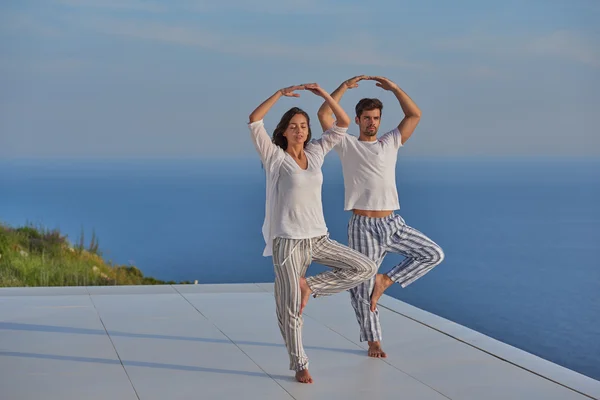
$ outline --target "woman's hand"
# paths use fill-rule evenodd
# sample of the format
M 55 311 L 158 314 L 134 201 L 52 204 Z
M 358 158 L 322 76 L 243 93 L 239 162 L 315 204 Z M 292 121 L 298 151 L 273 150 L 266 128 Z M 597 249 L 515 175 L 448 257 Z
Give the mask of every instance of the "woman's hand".
M 280 92 L 283 96 L 290 97 L 300 97 L 299 93 L 294 93 L 295 91 L 300 90 L 304 90 L 306 86 L 302 85 L 294 85 L 281 89 L 280 88 Z
M 323 97 L 328 93 L 316 83 L 308 83 L 303 85 L 306 91 L 307 90 L 308 90 L 318 96 Z

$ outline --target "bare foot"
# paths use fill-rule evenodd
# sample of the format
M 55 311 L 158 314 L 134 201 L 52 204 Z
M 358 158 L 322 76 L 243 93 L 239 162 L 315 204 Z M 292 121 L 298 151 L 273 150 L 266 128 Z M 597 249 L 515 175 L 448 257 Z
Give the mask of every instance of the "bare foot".
M 304 370 L 297 371 L 295 375 L 296 380 L 301 383 L 313 383 L 313 380 L 307 369 L 302 369 Z
M 302 277 L 300 279 L 301 301 L 299 314 L 302 315 L 303 310 L 307 304 L 309 299 L 312 292 L 310 288 L 307 283 L 306 278 Z
M 369 357 L 380 358 L 386 358 L 387 354 L 382 350 L 381 345 L 379 341 L 375 341 L 373 342 L 369 341 L 368 344 L 369 345 L 368 354 Z
M 375 279 L 375 283 L 372 295 L 371 296 L 371 306 L 370 308 L 373 313 L 376 309 L 378 300 L 383 294 L 386 289 L 394 283 L 387 275 L 383 274 L 377 274 Z

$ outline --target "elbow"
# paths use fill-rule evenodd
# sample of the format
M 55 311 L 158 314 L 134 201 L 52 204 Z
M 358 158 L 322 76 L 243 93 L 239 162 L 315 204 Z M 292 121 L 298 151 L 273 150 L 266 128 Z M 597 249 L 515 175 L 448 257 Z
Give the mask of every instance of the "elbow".
M 418 108 L 417 107 L 415 111 L 411 113 L 411 117 L 416 118 L 414 119 L 420 120 L 422 115 L 422 113 L 420 109 Z
M 336 125 L 341 128 L 348 128 L 350 124 L 350 119 L 348 118 L 341 118 L 343 119 L 339 119 L 336 121 Z
M 252 123 L 258 121 L 258 120 L 254 114 L 255 113 L 253 113 L 249 115 L 249 123 Z

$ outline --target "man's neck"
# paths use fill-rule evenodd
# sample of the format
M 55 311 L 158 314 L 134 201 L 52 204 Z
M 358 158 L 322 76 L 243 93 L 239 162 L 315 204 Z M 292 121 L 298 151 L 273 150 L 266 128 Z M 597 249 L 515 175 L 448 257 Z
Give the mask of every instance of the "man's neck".
M 368 136 L 366 135 L 360 134 L 358 139 L 359 141 L 372 142 L 377 141 L 377 137 L 376 135 L 372 136 Z

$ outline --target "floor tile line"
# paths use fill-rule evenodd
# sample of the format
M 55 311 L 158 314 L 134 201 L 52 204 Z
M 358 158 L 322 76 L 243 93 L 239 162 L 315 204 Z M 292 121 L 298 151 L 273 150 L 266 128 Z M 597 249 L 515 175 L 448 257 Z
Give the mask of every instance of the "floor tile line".
M 110 335 L 95 304 L 92 296 L 88 290 L 88 295 L 90 300 L 103 327 L 113 348 L 126 375 L 138 400 L 141 400 L 137 391 L 125 366 L 122 361 L 122 360 Z
M 190 304 L 195 310 L 205 318 L 224 336 L 234 345 L 246 356 L 262 371 L 268 376 L 290 396 L 290 398 L 295 399 L 295 397 L 287 390 L 275 379 L 266 371 L 251 357 L 234 341 L 224 332 L 211 320 L 205 315 L 192 303 L 189 300 L 185 295 L 180 292 L 175 288 L 174 288 L 181 296 L 184 300 Z
M 466 341 L 460 338 L 428 324 L 389 307 L 379 304 L 378 306 L 418 323 L 430 329 L 434 330 L 471 347 L 494 357 L 498 359 L 549 381 L 593 400 L 599 400 L 599 399 L 588 394 L 557 381 L 516 363 L 491 352 Z

